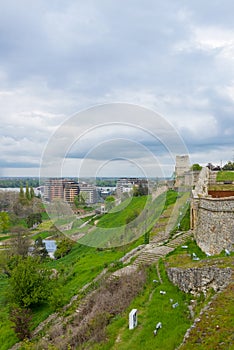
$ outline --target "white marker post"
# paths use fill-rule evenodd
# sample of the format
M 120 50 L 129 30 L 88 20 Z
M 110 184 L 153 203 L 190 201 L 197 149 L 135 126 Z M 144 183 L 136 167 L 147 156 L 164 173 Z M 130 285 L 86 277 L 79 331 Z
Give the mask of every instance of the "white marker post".
M 134 310 L 133 308 L 129 314 L 129 329 L 134 329 L 137 325 L 137 311 L 139 310 L 135 309 Z

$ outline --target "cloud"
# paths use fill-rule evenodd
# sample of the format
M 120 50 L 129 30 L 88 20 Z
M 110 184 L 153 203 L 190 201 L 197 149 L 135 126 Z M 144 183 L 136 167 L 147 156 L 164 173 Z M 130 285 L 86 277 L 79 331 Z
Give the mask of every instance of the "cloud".
M 164 115 L 180 134 L 185 141 L 192 157 L 197 156 L 196 162 L 203 158 L 204 152 L 215 160 L 222 157 L 226 161 L 232 157 L 233 142 L 234 78 L 233 2 L 229 0 L 205 3 L 200 0 L 191 2 L 179 1 L 148 1 L 125 0 L 124 5 L 120 2 L 108 0 L 79 2 L 73 0 L 49 2 L 45 0 L 34 1 L 24 0 L 20 2 L 10 0 L 1 5 L 0 20 L 0 97 L 1 109 L 0 114 L 2 130 L 1 157 L 4 167 L 15 153 L 22 158 L 22 168 L 31 165 L 39 164 L 44 147 L 60 125 L 72 115 L 81 110 L 97 104 L 113 102 L 127 102 L 147 107 Z M 85 155 L 91 146 L 105 139 L 105 135 L 94 137 L 90 135 L 79 148 L 79 157 Z M 131 135 L 136 138 L 142 137 L 142 143 L 153 152 L 163 154 L 153 140 L 136 132 Z M 125 137 L 124 127 L 120 133 L 112 136 Z M 122 153 L 129 156 L 131 152 L 123 149 Z M 132 149 L 132 156 L 136 160 L 137 154 Z

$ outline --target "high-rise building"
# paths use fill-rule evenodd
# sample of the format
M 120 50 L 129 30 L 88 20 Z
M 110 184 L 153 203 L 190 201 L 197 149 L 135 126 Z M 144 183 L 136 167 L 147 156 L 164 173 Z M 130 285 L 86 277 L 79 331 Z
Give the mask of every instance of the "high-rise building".
M 75 196 L 79 195 L 79 185 L 77 182 L 64 179 L 54 178 L 50 178 L 45 181 L 44 195 L 45 199 L 51 202 L 55 199 L 58 199 L 63 200 L 69 203 L 73 203 L 74 201 Z
M 63 187 L 64 179 L 52 178 L 50 178 L 45 181 L 44 195 L 45 199 L 51 202 L 52 201 L 55 199 L 62 199 L 64 198 L 64 194 Z
M 73 181 L 67 181 L 65 182 L 64 183 L 64 200 L 69 203 L 73 203 L 74 202 L 74 198 L 79 195 L 80 190 L 79 188 L 79 184 L 77 182 Z

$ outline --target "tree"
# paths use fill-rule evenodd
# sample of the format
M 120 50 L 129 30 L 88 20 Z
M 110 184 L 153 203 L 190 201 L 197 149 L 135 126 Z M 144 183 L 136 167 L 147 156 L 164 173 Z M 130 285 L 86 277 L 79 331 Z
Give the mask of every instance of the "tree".
M 17 226 L 12 229 L 12 234 L 13 232 L 14 236 L 11 241 L 12 249 L 12 255 L 20 256 L 22 257 L 26 257 L 28 254 L 30 243 L 28 238 L 25 233 L 26 233 L 24 228 L 20 226 Z
M 0 211 L 0 232 L 4 233 L 7 232 L 8 229 L 10 225 L 10 221 L 9 214 L 6 212 L 2 211 L 1 213 Z
M 25 258 L 20 257 L 17 264 L 13 270 L 11 276 L 10 280 L 11 292 L 12 298 L 17 305 L 24 308 L 27 308 L 33 305 L 39 304 L 46 301 L 50 294 L 50 274 L 48 270 L 43 268 L 40 263 L 40 259 L 29 256 Z
M 31 185 L 30 190 L 30 199 L 33 199 L 35 197 L 35 193 L 33 188 Z
M 74 197 L 74 203 L 76 207 L 77 208 L 78 208 L 85 205 L 86 204 L 85 199 L 83 195 L 83 194 L 80 193 L 79 195 Z
M 26 187 L 25 196 L 27 200 L 30 200 L 31 198 L 29 188 L 28 183 L 26 183 Z
M 142 184 L 142 181 L 141 183 L 140 181 L 139 186 L 135 186 L 134 184 L 133 189 L 133 196 L 141 196 L 148 195 L 148 186 L 146 184 Z
M 200 171 L 202 168 L 202 166 L 197 163 L 196 163 L 192 165 L 191 170 L 194 171 Z
M 33 253 L 34 256 L 38 256 L 43 259 L 44 258 L 48 257 L 48 253 L 46 249 L 45 243 L 43 243 L 43 241 L 41 237 L 39 236 L 35 241 Z
M 31 214 L 27 217 L 26 221 L 28 228 L 30 228 L 34 226 L 34 224 L 38 224 L 42 223 L 42 214 L 40 213 L 33 213 Z
M 30 309 L 23 309 L 19 307 L 15 307 L 11 310 L 10 315 L 10 319 L 14 324 L 13 328 L 19 340 L 23 340 L 30 337 L 30 326 L 32 319 L 32 313 Z
M 234 170 L 234 162 L 228 161 L 228 163 L 223 166 L 223 170 Z
M 57 260 L 58 259 L 68 254 L 72 248 L 74 244 L 75 243 L 71 240 L 67 238 L 64 238 L 58 243 L 57 248 L 54 254 L 54 256 Z
M 115 206 L 115 198 L 112 196 L 108 196 L 105 200 L 106 209 L 109 211 L 110 210 Z
M 19 196 L 19 200 L 22 204 L 24 202 L 25 198 L 24 189 L 23 191 L 23 187 L 21 184 L 20 189 Z

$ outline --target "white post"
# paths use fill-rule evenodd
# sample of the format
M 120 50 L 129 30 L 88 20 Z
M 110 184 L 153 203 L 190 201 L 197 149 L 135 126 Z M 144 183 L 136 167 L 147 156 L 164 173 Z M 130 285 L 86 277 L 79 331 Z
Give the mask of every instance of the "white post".
M 129 329 L 134 329 L 137 325 L 137 311 L 139 310 L 135 309 L 134 310 L 133 308 L 129 314 Z

